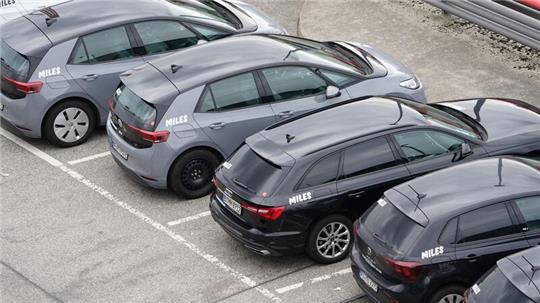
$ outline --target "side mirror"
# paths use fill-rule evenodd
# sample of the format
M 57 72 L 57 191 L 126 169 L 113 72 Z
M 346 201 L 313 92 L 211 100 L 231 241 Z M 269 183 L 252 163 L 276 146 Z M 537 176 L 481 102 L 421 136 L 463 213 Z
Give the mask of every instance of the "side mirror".
M 471 146 L 467 143 L 462 143 L 460 147 L 454 155 L 453 160 L 453 162 L 462 160 L 473 153 Z
M 208 41 L 201 39 L 197 41 L 196 45 L 202 45 L 208 43 Z
M 338 97 L 341 95 L 340 89 L 337 87 L 331 85 L 326 88 L 326 98 L 329 99 L 333 98 Z

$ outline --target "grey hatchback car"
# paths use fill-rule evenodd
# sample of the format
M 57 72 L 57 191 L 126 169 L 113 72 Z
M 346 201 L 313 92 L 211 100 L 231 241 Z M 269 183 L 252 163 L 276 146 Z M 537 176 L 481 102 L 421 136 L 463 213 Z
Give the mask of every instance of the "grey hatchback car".
M 114 92 L 120 82 L 118 74 L 169 52 L 236 34 L 250 32 L 261 33 L 286 33 L 277 23 L 257 9 L 240 1 L 210 0 L 71 0 L 30 13 L 2 25 L 1 30 L 1 81 L 0 114 L 3 119 L 13 125 L 24 135 L 37 138 L 44 137 L 57 146 L 66 147 L 77 145 L 87 140 L 95 125 L 105 125 L 108 112 L 107 100 Z
M 227 157 L 249 136 L 278 121 L 332 104 L 365 95 L 386 95 L 402 97 L 419 102 L 425 102 L 425 94 L 416 76 L 404 66 L 376 48 L 356 43 L 334 42 L 321 42 L 283 35 L 239 35 L 176 53 L 120 74 L 122 83 L 111 100 L 111 114 L 107 129 L 114 158 L 120 166 L 125 168 L 140 181 L 154 188 L 169 188 L 186 199 L 200 197 L 210 192 L 213 173 L 218 164 Z

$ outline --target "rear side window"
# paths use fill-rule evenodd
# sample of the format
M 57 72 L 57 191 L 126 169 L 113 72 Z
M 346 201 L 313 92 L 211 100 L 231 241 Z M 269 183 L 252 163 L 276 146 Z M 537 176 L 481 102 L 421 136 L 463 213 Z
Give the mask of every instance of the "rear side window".
M 436 131 L 428 130 L 418 130 L 416 131 L 412 131 L 395 134 L 394 136 L 401 149 L 409 161 L 433 158 L 444 154 L 452 152 L 458 149 L 464 141 L 463 140 L 447 134 Z
M 340 154 L 336 153 L 321 160 L 311 168 L 307 174 L 303 179 L 298 189 L 308 188 L 336 181 L 339 165 L 340 158 Z
M 150 21 L 146 22 L 138 23 L 134 25 L 145 47 L 147 54 L 156 54 L 192 46 L 197 44 L 198 39 L 195 34 L 178 22 L 170 21 Z
M 134 51 L 128 37 L 125 27 L 121 26 L 88 35 L 81 38 L 81 42 L 77 44 L 76 48 L 73 53 L 70 63 L 75 64 L 99 63 L 131 58 L 135 56 Z
M 458 243 L 464 243 L 482 240 L 499 237 L 515 233 L 515 228 L 512 222 L 506 207 L 504 203 L 497 203 L 499 204 L 492 205 L 461 215 L 459 219 L 459 226 Z
M 364 142 L 358 144 L 344 151 L 343 170 L 343 178 L 351 178 L 391 167 L 392 167 L 398 164 L 394 156 L 390 146 L 386 138 L 382 137 Z
M 362 228 L 364 228 L 382 243 L 385 243 L 393 252 L 404 255 L 414 243 L 424 228 L 408 217 L 393 205 L 385 200 L 381 199 L 370 208 L 361 218 Z
M 327 85 L 324 80 L 308 68 L 293 66 L 286 66 L 284 67 L 280 67 L 265 69 L 262 72 L 270 88 L 272 94 L 275 101 L 282 101 L 311 96 L 322 93 L 326 90 Z
M 457 218 L 454 218 L 448 222 L 441 234 L 439 238 L 439 243 L 444 244 L 454 244 L 455 242 L 457 226 Z
M 194 24 L 190 24 L 191 28 L 192 27 L 209 41 L 211 41 L 223 38 L 231 35 L 231 33 L 219 30 L 215 28 Z
M 536 230 L 540 230 L 540 199 L 540 196 L 531 197 L 514 200 L 517 206 L 524 219 L 526 224 L 529 231 Z
M 343 87 L 358 81 L 358 78 L 341 73 L 338 72 L 321 69 L 320 70 L 321 73 L 328 78 L 333 82 L 339 87 Z
M 201 105 L 199 107 L 199 112 L 208 112 L 217 111 L 238 109 L 255 105 L 260 104 L 260 98 L 255 79 L 252 73 L 247 73 L 215 82 L 209 85 L 201 101 Z

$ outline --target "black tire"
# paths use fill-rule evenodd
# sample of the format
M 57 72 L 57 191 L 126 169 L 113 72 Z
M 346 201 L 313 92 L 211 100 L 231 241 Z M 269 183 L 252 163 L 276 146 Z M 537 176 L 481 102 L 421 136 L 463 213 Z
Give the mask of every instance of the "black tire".
M 219 161 L 218 157 L 210 151 L 206 150 L 192 150 L 183 155 L 173 163 L 168 180 L 169 188 L 178 195 L 188 199 L 194 199 L 202 197 L 210 193 L 212 189 L 211 181 Z
M 78 100 L 68 100 L 52 107 L 47 114 L 44 122 L 43 129 L 44 136 L 50 143 L 59 147 L 65 148 L 79 145 L 87 141 L 91 135 L 95 127 L 96 119 L 95 114 L 90 104 L 86 102 Z M 71 111 L 73 108 L 74 117 L 68 117 L 74 128 L 72 128 L 68 125 L 64 125 L 65 129 L 65 132 L 58 127 L 60 124 L 55 125 L 55 119 L 65 111 L 67 110 Z M 59 133 L 65 133 L 64 139 L 55 132 L 55 126 Z M 86 119 L 80 120 L 76 120 L 84 117 L 83 114 L 86 115 Z M 71 138 L 75 140 L 68 140 Z
M 437 303 L 441 302 L 448 303 L 464 303 L 463 296 L 466 289 L 465 287 L 457 285 L 452 285 L 450 286 L 444 287 L 435 293 L 431 298 L 429 302 L 432 303 Z M 450 297 L 445 300 L 446 296 L 450 296 Z
M 328 264 L 338 262 L 342 260 L 348 256 L 353 243 L 353 238 L 352 223 L 350 219 L 342 215 L 331 215 L 316 222 L 311 229 L 308 238 L 306 248 L 306 253 L 316 262 L 324 264 Z M 324 251 L 320 251 L 316 246 L 326 244 L 325 249 L 334 244 L 334 249 L 341 249 L 341 247 L 335 247 L 336 243 L 345 243 L 343 242 L 339 242 L 338 237 L 330 238 L 334 240 L 323 241 L 318 240 L 319 234 L 325 235 L 324 229 L 326 230 L 326 234 L 328 234 L 330 224 L 337 224 L 333 226 L 339 224 L 340 228 L 345 228 L 348 232 L 348 241 L 347 246 L 343 245 L 341 253 L 334 256 L 324 255 Z M 340 229 L 337 233 L 345 233 L 345 229 Z M 344 240 L 344 236 L 340 236 L 339 239 Z M 332 248 L 330 248 L 328 254 L 332 254 L 331 252 Z

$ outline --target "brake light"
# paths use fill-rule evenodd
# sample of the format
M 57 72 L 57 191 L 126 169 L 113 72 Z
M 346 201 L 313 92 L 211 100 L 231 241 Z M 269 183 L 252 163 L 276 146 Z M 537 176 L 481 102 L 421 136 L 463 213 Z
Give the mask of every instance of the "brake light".
M 112 96 L 111 95 L 108 99 L 109 110 L 112 112 L 113 112 L 114 106 L 114 101 Z
M 241 205 L 241 207 L 254 214 L 265 219 L 273 221 L 277 220 L 282 214 L 285 209 L 285 207 L 284 206 L 278 207 L 259 207 L 245 203 Z
M 12 83 L 18 91 L 28 94 L 30 94 L 39 93 L 43 86 L 43 82 L 39 81 L 33 82 L 20 82 L 5 76 L 3 76 L 3 79 L 10 83 Z
M 418 279 L 423 271 L 423 265 L 419 263 L 413 262 L 407 262 L 397 261 L 389 258 L 385 258 L 385 263 L 392 267 L 394 271 L 404 283 L 415 283 Z
M 128 125 L 130 129 L 134 131 L 136 134 L 140 135 L 143 139 L 153 143 L 162 143 L 167 141 L 169 137 L 170 133 L 169 131 L 158 131 L 156 132 L 144 130 L 131 125 Z

